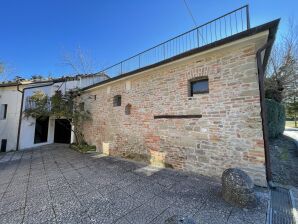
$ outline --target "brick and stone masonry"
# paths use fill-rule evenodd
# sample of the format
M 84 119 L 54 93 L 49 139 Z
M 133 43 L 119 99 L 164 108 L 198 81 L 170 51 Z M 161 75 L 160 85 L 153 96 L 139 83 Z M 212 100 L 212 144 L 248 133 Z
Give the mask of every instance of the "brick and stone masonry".
M 91 112 L 92 120 L 85 123 L 82 128 L 88 144 L 94 144 L 99 151 L 115 156 L 122 156 L 130 158 L 138 157 L 159 165 L 219 178 L 225 169 L 233 167 L 239 167 L 248 173 L 257 185 L 266 186 L 264 144 L 263 139 L 260 101 L 257 72 L 256 53 L 257 49 L 266 42 L 268 33 L 263 32 L 258 34 L 203 52 L 121 79 L 95 87 L 84 92 L 80 100 L 85 100 L 85 108 Z M 209 93 L 199 94 L 190 97 L 189 92 L 190 85 L 189 81 L 198 77 L 208 77 L 209 83 Z M 189 118 L 177 119 L 173 118 L 153 119 L 158 115 L 202 115 L 202 118 Z M 121 106 L 113 106 L 113 100 L 115 95 L 121 95 Z M 125 108 L 129 103 L 131 107 L 130 114 L 125 113 Z M 90 95 L 96 95 L 96 100 L 90 100 Z

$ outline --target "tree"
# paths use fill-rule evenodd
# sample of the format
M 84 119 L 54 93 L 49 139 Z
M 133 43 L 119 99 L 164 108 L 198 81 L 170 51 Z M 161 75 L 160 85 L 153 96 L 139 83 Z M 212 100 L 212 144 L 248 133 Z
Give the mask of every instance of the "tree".
M 289 23 L 288 32 L 282 36 L 279 42 L 274 45 L 269 61 L 266 77 L 265 84 L 265 90 L 266 98 L 270 98 L 275 100 L 279 102 L 285 102 L 292 99 L 297 93 L 297 82 L 298 74 L 297 70 L 298 58 L 298 26 L 294 22 L 290 20 Z
M 26 79 L 20 76 L 15 76 L 13 80 L 14 82 L 18 82 L 17 83 L 25 80 Z
M 5 80 L 5 67 L 3 62 L 0 62 L 0 76 L 3 83 Z
M 290 20 L 289 22 L 288 31 L 284 36 L 282 36 L 280 41 L 274 45 L 269 61 L 265 83 L 265 92 L 266 98 L 273 99 L 278 102 L 283 103 L 286 107 L 286 116 L 294 118 L 295 126 L 297 126 L 297 115 L 298 111 L 297 107 L 298 85 L 298 26 L 294 22 Z
M 80 128 L 83 121 L 90 120 L 91 118 L 90 112 L 82 107 L 83 104 L 79 102 L 77 98 L 80 94 L 80 90 L 76 89 L 65 92 L 64 95 L 61 91 L 57 91 L 52 97 L 48 97 L 47 95 L 41 92 L 37 92 L 29 98 L 30 106 L 24 111 L 25 117 L 32 117 L 36 118 L 45 117 L 51 116 L 57 119 L 63 118 L 69 121 L 71 125 L 71 130 L 74 134 L 76 139 L 76 143 L 80 146 L 86 145 L 87 144 L 85 140 L 84 136 Z
M 4 70 L 4 63 L 0 62 L 0 74 L 3 74 Z
M 85 50 L 84 52 L 79 46 L 74 52 L 67 52 L 63 54 L 63 64 L 71 68 L 75 74 L 79 75 L 80 74 L 90 74 L 94 72 L 94 64 L 92 59 L 88 54 Z
M 31 78 L 33 80 L 41 80 L 45 78 L 41 75 L 32 75 Z
M 298 102 L 296 98 L 296 95 L 293 100 L 293 101 L 290 102 L 286 104 L 286 110 L 287 116 L 293 118 L 294 120 L 295 127 L 298 127 L 297 121 L 298 107 Z

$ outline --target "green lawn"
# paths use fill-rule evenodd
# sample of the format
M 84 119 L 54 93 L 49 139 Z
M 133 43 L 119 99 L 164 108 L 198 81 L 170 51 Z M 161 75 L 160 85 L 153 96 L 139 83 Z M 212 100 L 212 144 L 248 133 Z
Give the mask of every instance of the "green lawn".
M 293 121 L 286 121 L 286 127 L 295 127 L 295 122 Z M 298 121 L 297 124 L 298 126 Z

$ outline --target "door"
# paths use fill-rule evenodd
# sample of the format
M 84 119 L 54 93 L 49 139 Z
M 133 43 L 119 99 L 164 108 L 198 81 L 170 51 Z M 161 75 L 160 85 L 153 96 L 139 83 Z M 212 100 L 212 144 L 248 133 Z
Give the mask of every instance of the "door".
M 69 121 L 65 119 L 56 119 L 55 121 L 55 125 L 54 142 L 57 143 L 70 143 L 71 137 L 71 126 Z
M 1 152 L 6 152 L 7 140 L 8 139 L 2 139 L 1 142 Z
M 47 142 L 48 138 L 48 131 L 49 121 L 49 117 L 41 117 L 36 119 L 35 131 L 34 142 L 35 144 L 40 143 L 42 143 Z

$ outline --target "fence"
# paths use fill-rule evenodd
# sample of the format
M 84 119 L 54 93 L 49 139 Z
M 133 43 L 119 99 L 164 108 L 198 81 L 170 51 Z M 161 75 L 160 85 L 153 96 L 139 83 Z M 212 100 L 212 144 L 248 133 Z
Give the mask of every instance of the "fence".
M 113 77 L 133 71 L 138 69 L 143 68 L 173 57 L 191 50 L 197 48 L 201 47 L 233 35 L 246 30 L 250 28 L 249 7 L 246 5 L 228 13 L 204 24 L 182 34 L 131 57 L 105 69 L 100 72 Z

